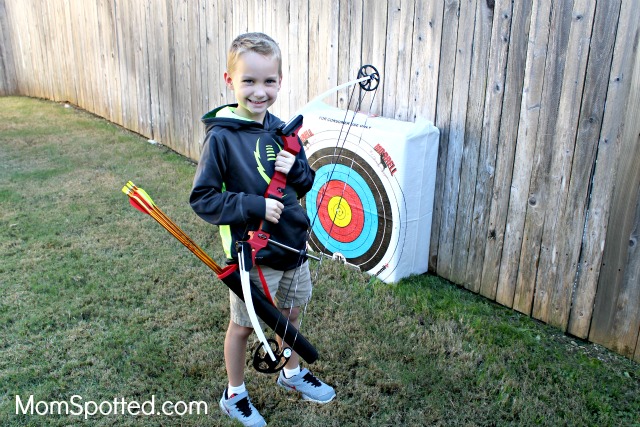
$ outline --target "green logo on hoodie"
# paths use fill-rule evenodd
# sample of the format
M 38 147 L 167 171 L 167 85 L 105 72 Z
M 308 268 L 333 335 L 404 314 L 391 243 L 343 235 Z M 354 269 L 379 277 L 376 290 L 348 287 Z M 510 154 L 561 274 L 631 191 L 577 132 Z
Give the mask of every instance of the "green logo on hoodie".
M 257 168 L 259 173 L 268 185 L 272 179 L 266 173 L 265 165 L 262 162 L 262 156 L 260 144 L 260 139 L 259 137 L 256 143 L 256 148 L 254 152 L 254 156 L 256 160 Z M 266 144 L 264 148 L 265 153 L 266 157 L 266 162 L 275 162 L 276 158 L 276 146 L 278 147 L 278 151 L 282 148 L 276 140 L 272 139 L 273 144 Z

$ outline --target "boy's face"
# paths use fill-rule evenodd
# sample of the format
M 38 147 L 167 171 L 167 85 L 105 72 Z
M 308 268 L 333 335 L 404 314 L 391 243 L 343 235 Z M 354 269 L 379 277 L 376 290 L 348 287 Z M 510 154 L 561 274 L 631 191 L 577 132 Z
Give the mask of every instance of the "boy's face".
M 233 91 L 238 104 L 235 114 L 262 123 L 266 114 L 267 109 L 276 101 L 281 84 L 281 78 L 278 72 L 280 66 L 276 57 L 264 56 L 248 50 L 239 56 L 233 73 L 225 72 L 224 76 L 227 86 Z

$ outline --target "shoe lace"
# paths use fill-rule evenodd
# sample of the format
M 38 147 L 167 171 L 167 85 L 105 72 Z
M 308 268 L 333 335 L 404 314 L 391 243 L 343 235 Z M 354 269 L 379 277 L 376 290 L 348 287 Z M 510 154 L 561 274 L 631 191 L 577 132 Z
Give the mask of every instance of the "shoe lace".
M 248 397 L 246 397 L 242 399 L 235 403 L 235 405 L 239 412 L 245 417 L 250 417 L 252 413 L 251 405 Z
M 321 383 L 319 379 L 309 372 L 303 377 L 303 379 L 304 381 L 310 384 L 315 387 L 320 387 L 321 385 Z

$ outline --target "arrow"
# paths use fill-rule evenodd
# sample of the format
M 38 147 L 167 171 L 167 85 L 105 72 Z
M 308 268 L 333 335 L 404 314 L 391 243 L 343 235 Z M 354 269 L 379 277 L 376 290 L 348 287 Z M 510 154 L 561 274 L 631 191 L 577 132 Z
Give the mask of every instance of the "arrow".
M 146 192 L 129 181 L 122 189 L 122 192 L 128 196 L 132 206 L 143 213 L 149 215 L 186 247 L 214 272 L 222 282 L 229 287 L 231 291 L 244 301 L 240 276 L 237 265 L 230 265 L 222 268 L 207 254 L 157 206 Z M 317 351 L 309 342 L 274 305 L 269 302 L 264 294 L 257 289 L 252 283 L 250 287 L 251 294 L 250 298 L 259 317 L 277 334 L 301 357 L 309 363 L 315 362 L 318 357 Z

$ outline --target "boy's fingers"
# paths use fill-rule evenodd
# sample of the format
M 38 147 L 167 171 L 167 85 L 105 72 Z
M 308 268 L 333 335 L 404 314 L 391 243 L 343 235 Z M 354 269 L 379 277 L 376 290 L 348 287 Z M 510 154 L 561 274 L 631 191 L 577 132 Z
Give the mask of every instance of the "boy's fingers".
M 280 202 L 276 200 L 272 199 L 266 199 L 266 206 L 265 219 L 270 222 L 277 224 L 282 212 L 285 206 Z

